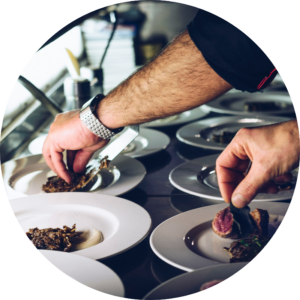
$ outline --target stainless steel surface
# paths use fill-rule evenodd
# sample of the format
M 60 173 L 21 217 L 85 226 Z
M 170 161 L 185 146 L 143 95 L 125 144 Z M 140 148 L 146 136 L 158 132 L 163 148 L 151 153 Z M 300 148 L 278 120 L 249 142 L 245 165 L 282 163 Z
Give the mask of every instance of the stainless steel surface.
M 63 111 L 59 106 L 48 97 L 46 96 L 44 92 L 39 89 L 35 86 L 29 81 L 27 79 L 20 75 L 18 79 L 23 86 L 30 91 L 33 96 L 37 98 L 48 110 L 53 116 L 55 116 Z

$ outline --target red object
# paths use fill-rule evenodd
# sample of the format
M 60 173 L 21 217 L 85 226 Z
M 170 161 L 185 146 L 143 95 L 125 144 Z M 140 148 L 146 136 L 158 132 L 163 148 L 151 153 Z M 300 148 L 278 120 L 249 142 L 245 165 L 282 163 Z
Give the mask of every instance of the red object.
M 277 74 L 279 70 L 284 71 L 299 71 L 300 69 L 300 68 L 275 68 L 270 74 L 269 76 L 264 78 L 260 84 L 258 85 L 257 89 L 259 90 L 263 87 L 265 87 L 269 85 L 275 77 Z

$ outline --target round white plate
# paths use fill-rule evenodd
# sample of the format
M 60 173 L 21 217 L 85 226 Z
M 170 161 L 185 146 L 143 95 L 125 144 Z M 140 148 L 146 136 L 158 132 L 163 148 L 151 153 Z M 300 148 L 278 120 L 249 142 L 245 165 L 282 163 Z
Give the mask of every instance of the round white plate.
M 46 183 L 48 177 L 56 175 L 47 165 L 44 158 L 41 154 L 40 154 L 9 161 L 1 165 L 5 188 L 9 199 L 23 197 L 27 195 L 42 194 L 46 194 L 42 190 L 42 185 Z M 100 186 L 92 191 L 89 192 L 93 193 L 112 195 L 120 195 L 132 189 L 142 181 L 146 173 L 145 167 L 138 161 L 132 158 L 121 155 L 118 155 L 110 165 L 108 170 L 103 170 L 101 171 L 97 181 Z
M 150 239 L 150 245 L 155 254 L 164 261 L 175 267 L 188 272 L 205 267 L 221 264 L 229 263 L 229 255 L 223 249 L 223 247 L 229 247 L 233 240 L 229 239 L 224 239 L 220 237 L 213 232 L 211 224 L 216 214 L 229 205 L 226 203 L 224 204 L 212 205 L 188 211 L 171 218 L 159 225 L 152 233 Z M 283 218 L 289 206 L 287 203 L 266 202 L 264 203 L 252 203 L 249 205 L 252 211 L 256 208 L 267 209 L 272 218 L 278 217 L 278 222 L 270 221 L 269 230 L 270 236 L 273 235 Z
M 144 298 L 149 300 L 153 299 L 167 299 L 181 297 L 189 295 L 196 293 L 200 291 L 200 287 L 205 283 L 214 280 L 225 280 L 233 275 L 244 267 L 248 263 L 237 263 L 233 264 L 230 264 L 213 266 L 180 275 L 165 282 L 160 285 L 147 294 Z
M 177 125 L 193 121 L 205 117 L 209 112 L 202 109 L 203 106 L 190 110 L 179 114 L 178 115 L 165 118 L 142 124 L 141 127 L 165 127 L 170 126 Z
M 72 253 L 93 259 L 102 259 L 113 256 L 131 248 L 137 244 L 146 237 L 151 227 L 151 219 L 147 211 L 140 206 L 134 203 L 124 199 L 112 196 L 88 193 L 56 193 L 54 194 L 47 194 L 35 195 L 24 198 L 14 199 L 10 201 L 13 210 L 17 219 L 25 233 L 31 228 L 37 227 L 40 229 L 52 227 L 53 228 L 57 227 L 62 228 L 65 224 L 69 227 L 76 223 L 77 232 L 93 233 L 93 230 L 98 230 L 102 232 L 104 238 L 103 242 L 94 244 L 95 245 L 85 249 L 74 251 Z
M 281 92 L 267 92 L 262 93 L 255 93 L 255 94 L 239 92 L 226 94 L 204 105 L 202 105 L 202 109 L 207 112 L 214 112 L 224 114 L 255 116 L 268 115 L 294 114 L 294 110 L 292 102 L 290 97 L 287 93 Z M 282 107 L 280 110 L 274 111 L 250 112 L 244 111 L 244 103 L 252 101 L 262 101 L 260 102 L 272 101 L 277 103 Z
M 130 151 L 122 153 L 122 154 L 133 158 L 147 156 L 158 152 L 162 150 L 166 149 L 170 142 L 169 137 L 165 134 L 159 131 L 145 128 L 140 128 L 140 135 L 128 146 L 132 149 Z M 44 134 L 33 140 L 29 145 L 28 149 L 31 154 L 41 154 L 43 145 L 46 138 L 48 134 Z
M 140 128 L 140 133 L 138 137 L 133 141 L 134 147 L 132 151 L 127 153 L 124 153 L 124 155 L 129 156 L 134 158 L 138 157 L 142 157 L 156 153 L 162 150 L 166 149 L 170 142 L 170 138 L 165 134 L 159 131 L 145 128 Z
M 23 252 L 0 252 L 1 257 L 0 262 L 1 275 L 2 279 L 1 286 L 1 298 L 38 298 L 42 299 L 46 297 L 54 299 L 57 298 L 80 298 L 84 299 L 95 298 L 114 298 L 124 299 L 124 287 L 119 277 L 110 269 L 101 263 L 88 258 L 64 252 L 50 251 L 44 250 L 44 251 L 21 253 Z
M 212 137 L 213 134 L 219 134 L 223 132 L 223 131 L 236 132 L 240 129 L 246 127 L 255 127 L 268 125 L 282 122 L 290 120 L 289 118 L 275 117 L 269 116 L 255 117 L 232 116 L 228 117 L 223 117 L 211 118 L 195 122 L 182 127 L 177 131 L 176 136 L 180 141 L 189 145 L 207 149 L 218 150 L 224 150 L 228 144 L 226 143 L 219 143 L 213 140 Z
M 189 194 L 213 200 L 223 200 L 218 185 L 217 177 L 215 171 L 215 162 L 219 155 L 220 154 L 198 158 L 182 164 L 172 170 L 169 176 L 169 180 L 174 187 Z M 294 187 L 289 190 L 280 191 L 276 194 L 258 193 L 253 201 L 257 201 L 261 202 L 266 201 L 277 201 L 288 200 L 292 198 L 294 191 Z M 292 171 L 293 178 L 291 183 L 295 186 L 297 180 L 298 172 Z

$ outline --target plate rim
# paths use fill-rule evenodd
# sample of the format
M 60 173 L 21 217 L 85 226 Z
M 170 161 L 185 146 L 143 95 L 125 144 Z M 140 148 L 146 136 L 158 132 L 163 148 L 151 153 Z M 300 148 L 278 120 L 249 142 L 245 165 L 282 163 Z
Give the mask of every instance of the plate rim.
M 172 293 L 166 294 L 165 288 L 167 285 L 168 290 L 171 290 L 173 285 L 176 283 L 183 287 L 184 292 L 187 294 L 187 290 L 194 287 L 194 278 L 199 278 L 199 288 L 198 286 L 199 294 L 200 299 L 201 276 L 200 276 L 203 271 L 216 269 L 229 268 L 227 263 L 223 265 L 212 266 L 201 268 L 196 270 L 192 272 L 188 272 L 174 277 L 162 283 L 153 289 L 144 296 L 142 300 L 161 299 L 176 299 Z M 235 269 L 239 269 L 245 266 L 249 266 L 250 264 L 246 262 L 239 263 L 239 268 L 236 263 L 234 267 L 231 264 L 230 268 L 234 268 L 234 273 L 237 272 Z M 192 284 L 187 287 L 181 284 L 182 278 L 189 279 Z M 267 266 L 271 266 L 270 263 L 251 263 L 251 266 L 259 265 L 262 266 L 262 265 Z M 291 263 L 274 263 L 281 266 L 283 265 L 284 267 L 291 266 Z M 157 290 L 161 290 L 161 294 L 156 294 Z M 206 283 L 209 279 L 204 279 Z M 295 265 L 298 264 L 299 266 L 299 263 L 294 263 Z M 189 282 L 187 279 L 185 282 Z M 298 274 L 300 273 L 299 270 Z
M 180 120 L 176 119 L 172 121 L 167 123 L 157 124 L 152 124 L 153 121 L 142 124 L 141 125 L 142 128 L 147 127 L 152 128 L 167 127 L 174 126 L 186 123 L 191 122 L 198 119 L 203 118 L 210 113 L 209 112 L 209 111 L 203 109 L 203 105 L 200 106 L 193 109 L 187 110 L 183 112 L 179 113 L 180 114 L 190 111 L 192 112 L 192 116 L 191 116 L 188 118 L 182 119 Z M 199 112 L 200 110 L 200 114 Z
M 132 152 L 121 154 L 132 158 L 144 157 L 161 151 L 167 148 L 170 143 L 170 138 L 164 133 L 163 132 L 145 127 L 141 127 L 139 136 L 143 137 L 148 140 L 148 144 L 146 147 L 137 152 Z M 29 149 L 32 149 L 34 144 L 39 142 L 39 140 L 44 141 L 48 134 L 46 133 L 39 136 L 29 143 L 28 147 L 28 151 L 29 151 L 31 155 L 35 155 L 43 153 L 33 153 L 35 152 Z M 160 138 L 165 140 L 161 141 L 161 145 L 157 149 L 153 150 L 147 150 L 148 145 L 152 146 L 151 144 L 155 141 L 159 139 Z M 156 134 L 155 139 L 154 141 L 153 137 L 151 140 L 152 135 Z
M 182 136 L 182 131 L 187 130 L 191 127 L 194 126 L 199 125 L 199 130 L 205 129 L 212 126 L 209 126 L 209 124 L 199 124 L 202 123 L 207 123 L 217 121 L 221 122 L 224 121 L 229 121 L 226 123 L 230 123 L 230 118 L 232 121 L 236 121 L 245 118 L 249 118 L 254 119 L 252 118 L 260 119 L 264 118 L 264 119 L 272 121 L 271 119 L 276 120 L 281 119 L 277 122 L 271 123 L 274 124 L 279 123 L 291 120 L 292 118 L 277 116 L 273 116 L 269 115 L 261 116 L 238 115 L 237 115 L 231 115 L 233 116 L 217 117 L 209 118 L 197 121 L 183 126 L 177 130 L 176 134 L 176 138 L 180 141 L 186 144 L 200 148 L 207 149 L 215 150 L 219 150 L 221 151 L 225 149 L 228 145 L 224 144 L 219 145 L 215 144 L 210 144 L 212 143 L 203 139 L 199 139 L 200 143 L 196 143 L 191 141 L 190 140 L 183 137 Z M 260 126 L 258 123 L 258 127 Z
M 24 261 L 24 258 L 26 258 L 26 262 L 28 261 L 36 263 L 41 264 L 45 263 L 49 261 L 49 257 L 62 260 L 65 265 L 69 265 L 73 263 L 79 259 L 83 263 L 88 263 L 94 267 L 92 268 L 97 268 L 99 273 L 100 271 L 103 276 L 109 276 L 113 285 L 113 289 L 110 295 L 105 294 L 104 296 L 116 296 L 122 300 L 125 296 L 125 292 L 124 285 L 122 281 L 118 275 L 110 268 L 104 264 L 95 260 L 82 256 L 79 258 L 72 253 L 60 252 L 48 250 L 45 250 L 37 252 L 0 252 L 4 257 L 10 258 L 16 260 L 20 260 Z M 87 287 L 89 290 L 94 289 L 95 292 L 101 293 L 101 288 L 97 283 L 98 279 Z M 47 272 L 42 268 L 40 273 L 47 274 Z M 36 274 L 35 272 L 31 273 L 31 269 L 27 269 L 29 274 Z M 89 280 L 84 283 L 89 285 Z M 85 273 L 89 273 L 86 268 Z M 82 272 L 79 269 L 78 272 Z
M 180 169 L 188 166 L 192 168 L 195 168 L 199 160 L 205 160 L 207 161 L 212 160 L 216 160 L 220 153 L 218 154 L 211 155 L 207 156 L 203 156 L 189 161 L 187 161 L 177 166 L 170 172 L 169 176 L 169 180 L 172 185 L 176 188 L 188 194 L 189 194 L 207 199 L 220 201 L 224 200 L 222 197 L 220 191 L 218 196 L 193 191 L 186 188 L 176 182 L 175 181 L 173 177 L 175 172 L 178 172 Z M 272 198 L 272 195 L 274 197 L 279 194 L 267 194 L 270 198 L 264 199 L 257 198 L 257 197 L 252 200 L 252 202 L 273 202 L 287 200 L 292 199 L 293 195 L 288 195 L 289 190 L 287 191 L 282 191 L 281 197 L 280 197 Z M 194 176 L 197 177 L 197 172 L 201 169 L 199 166 L 199 170 L 195 171 L 195 172 Z M 210 188 L 211 187 L 205 185 L 205 187 L 210 189 L 214 192 L 214 189 Z M 198 180 L 199 187 L 202 185 Z
M 140 130 L 140 136 L 145 138 L 148 142 L 148 144 L 146 147 L 135 153 L 126 153 L 122 155 L 124 155 L 133 158 L 146 157 L 146 156 L 154 154 L 164 150 L 168 147 L 171 141 L 168 135 L 160 131 L 152 129 L 145 127 L 141 127 Z M 147 150 L 147 147 L 150 147 L 157 140 L 160 138 L 165 140 L 161 142 L 161 144 L 157 149 L 153 150 Z M 154 139 L 154 134 L 156 135 Z
M 150 214 L 141 206 L 131 201 L 119 197 L 108 195 L 103 195 L 87 193 L 73 193 L 72 195 L 69 193 L 58 193 L 54 194 L 43 194 L 44 200 L 39 199 L 41 195 L 32 195 L 27 197 L 12 199 L 10 202 L 11 207 L 20 226 L 23 232 L 19 219 L 20 217 L 17 216 L 18 212 L 27 211 L 31 208 L 43 208 L 52 205 L 83 205 L 89 207 L 95 207 L 99 209 L 105 210 L 114 215 L 119 222 L 118 229 L 113 236 L 109 237 L 105 245 L 104 243 L 100 243 L 88 248 L 71 252 L 73 254 L 83 256 L 95 260 L 106 259 L 120 254 L 134 247 L 144 240 L 148 235 L 152 228 L 152 220 Z M 131 239 L 135 242 L 126 243 L 124 236 L 131 228 L 134 235 Z M 124 245 L 116 248 L 120 240 Z M 126 217 L 124 214 L 124 204 L 127 209 Z M 113 246 L 114 251 L 109 251 L 109 248 Z M 143 229 L 140 222 L 144 222 L 144 227 Z M 114 208 L 112 210 L 107 208 L 111 208 L 111 204 Z M 112 252 L 109 254 L 102 254 L 106 252 Z M 125 224 L 128 219 L 130 224 Z M 27 202 L 32 201 L 30 205 Z M 63 198 L 71 198 L 70 200 Z M 139 227 L 135 225 L 139 223 Z
M 116 164 L 121 174 L 120 178 L 112 185 L 104 189 L 98 191 L 96 190 L 89 193 L 100 194 L 111 195 L 115 196 L 123 194 L 131 190 L 137 186 L 144 178 L 147 172 L 145 167 L 141 162 L 134 158 L 123 155 L 119 155 L 113 160 L 112 164 Z M 37 154 L 35 155 L 31 155 L 16 159 L 7 161 L 1 165 L 2 174 L 2 178 L 4 185 L 7 197 L 11 199 L 31 196 L 26 194 L 19 192 L 13 189 L 9 184 L 9 179 L 14 175 L 13 171 L 8 173 L 5 171 L 6 167 L 19 161 L 32 158 L 39 157 L 45 162 L 45 160 L 42 154 Z M 133 182 L 129 185 L 131 179 L 128 173 L 128 168 L 125 167 L 126 164 L 135 166 L 131 169 L 135 177 Z M 41 195 L 45 193 L 41 193 L 37 195 Z M 40 163 L 43 161 L 39 161 Z M 128 189 L 128 185 L 130 186 Z
M 228 203 L 223 204 L 219 204 L 202 207 L 187 211 L 183 213 L 174 216 L 161 223 L 161 224 L 154 229 L 150 237 L 150 245 L 153 252 L 161 259 L 165 262 L 177 268 L 187 272 L 191 272 L 198 269 L 215 265 L 227 264 L 205 258 L 193 252 L 185 245 L 184 238 L 191 229 L 205 222 L 205 220 L 201 223 L 199 215 L 202 211 L 203 214 L 207 210 L 212 210 L 214 214 L 227 207 Z M 172 241 L 170 230 L 168 230 L 168 235 L 169 239 L 162 239 L 160 248 L 163 248 L 165 253 L 172 253 L 167 249 L 176 247 L 178 253 L 185 252 L 184 259 L 193 260 L 193 268 L 182 263 L 183 255 L 177 255 L 176 262 L 167 257 L 158 250 L 155 245 L 157 237 L 164 228 L 175 221 L 176 225 L 177 224 L 177 228 L 174 223 L 171 228 L 179 235 L 179 231 L 181 231 L 180 238 Z M 250 203 L 249 206 L 251 209 L 260 208 L 269 210 L 271 214 L 274 209 L 269 207 L 271 206 L 275 207 L 275 210 L 280 209 L 285 209 L 284 217 L 287 212 L 290 204 L 277 202 L 264 202 L 257 205 L 259 203 Z M 181 218 L 185 219 L 189 214 L 188 222 L 192 224 L 193 227 L 188 227 L 187 223 L 180 220 Z M 196 220 L 193 219 L 193 214 L 197 214 Z
M 281 101 L 285 102 L 289 102 L 293 105 L 290 95 L 286 92 L 265 91 L 264 93 L 254 94 L 246 94 L 242 92 L 239 92 L 227 94 L 227 93 L 209 102 L 202 105 L 202 108 L 207 112 L 215 112 L 220 114 L 239 115 L 257 116 L 264 115 L 276 116 L 279 115 L 290 114 L 294 112 L 294 109 L 283 111 L 272 111 L 266 112 L 268 111 L 260 112 L 247 112 L 235 110 L 228 109 L 224 109 L 214 106 L 214 103 L 219 103 L 220 101 L 233 99 L 238 97 L 253 100 L 257 98 L 264 98 L 270 96 L 280 96 L 286 99 Z

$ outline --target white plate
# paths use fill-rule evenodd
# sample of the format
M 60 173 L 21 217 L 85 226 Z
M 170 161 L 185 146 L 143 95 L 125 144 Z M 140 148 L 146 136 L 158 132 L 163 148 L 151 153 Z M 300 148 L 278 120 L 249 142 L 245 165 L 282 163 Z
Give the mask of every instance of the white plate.
M 101 259 L 113 256 L 131 248 L 145 238 L 149 231 L 151 226 L 151 219 L 147 211 L 140 206 L 134 203 L 124 199 L 112 196 L 88 193 L 57 193 L 51 194 L 34 195 L 24 198 L 14 199 L 10 201 L 13 211 L 25 233 L 31 228 L 61 228 L 65 225 L 71 227 L 74 223 L 79 232 L 93 233 L 95 229 L 101 231 L 104 238 L 103 242 L 82 250 L 73 251 L 72 253 L 93 259 Z
M 207 112 L 214 112 L 224 114 L 243 115 L 252 116 L 271 115 L 294 114 L 294 110 L 292 102 L 290 97 L 288 93 L 282 92 L 267 92 L 262 93 L 255 93 L 255 94 L 239 92 L 226 94 L 204 105 L 202 105 L 202 109 Z M 276 102 L 283 107 L 279 110 L 275 111 L 251 112 L 244 111 L 244 103 L 252 101 L 258 101 L 262 102 L 271 101 Z
M 28 195 L 41 194 L 45 194 L 42 190 L 42 185 L 46 183 L 48 177 L 56 175 L 47 165 L 44 158 L 41 154 L 40 154 L 9 161 L 1 165 L 5 188 L 9 199 L 19 198 Z M 111 195 L 120 195 L 132 189 L 142 181 L 146 173 L 145 167 L 138 161 L 132 158 L 121 155 L 118 155 L 109 166 L 109 171 L 105 170 L 101 171 L 96 184 L 96 188 L 89 192 L 93 193 Z
M 165 134 L 159 131 L 145 128 L 140 128 L 140 134 L 129 146 L 132 150 L 121 154 L 134 158 L 146 156 L 159 152 L 164 149 L 166 149 L 170 142 L 169 137 Z M 41 154 L 43 145 L 46 138 L 48 134 L 44 134 L 35 139 L 29 144 L 28 149 L 31 154 Z
M 229 255 L 223 249 L 223 247 L 228 247 L 233 240 L 229 239 L 224 239 L 220 237 L 213 232 L 211 224 L 216 214 L 229 205 L 226 203 L 224 204 L 213 205 L 196 209 L 180 214 L 165 221 L 156 228 L 151 235 L 150 240 L 150 245 L 155 254 L 164 261 L 177 268 L 190 272 L 197 269 L 214 265 L 229 263 Z M 256 208 L 266 209 L 272 217 L 278 216 L 279 223 L 281 222 L 289 206 L 288 204 L 284 203 L 264 202 L 266 203 L 252 203 L 249 205 L 252 211 Z M 268 228 L 271 236 L 279 225 L 273 221 Z
M 244 117 L 242 116 L 232 116 L 228 117 L 223 117 L 211 118 L 195 122 L 182 127 L 177 131 L 176 136 L 181 142 L 194 146 L 207 149 L 218 150 L 224 150 L 228 144 L 226 143 L 218 143 L 211 138 L 214 133 L 221 134 L 223 131 L 236 132 L 240 129 L 246 127 L 255 127 L 268 125 L 282 122 L 290 120 L 289 118 L 275 117 L 269 116 L 253 117 L 249 118 L 249 116 Z
M 172 185 L 178 189 L 187 193 L 190 194 L 212 200 L 223 200 L 218 185 L 217 177 L 215 171 L 215 162 L 219 155 L 220 154 L 198 158 L 182 164 L 173 169 L 169 175 L 169 179 Z M 280 191 L 276 194 L 258 193 L 253 201 L 277 201 L 288 200 L 292 198 L 294 191 L 294 187 L 289 190 Z M 292 171 L 293 178 L 291 183 L 295 186 L 297 180 L 298 172 Z
M 214 280 L 225 280 L 233 275 L 244 267 L 248 263 L 237 263 L 233 264 L 220 265 L 204 268 L 188 273 L 183 274 L 169 280 L 163 283 L 154 289 L 143 298 L 148 300 L 155 299 L 167 299 L 181 297 L 199 292 L 202 285 L 207 282 Z
M 147 156 L 156 153 L 165 149 L 166 149 L 170 142 L 170 138 L 165 134 L 159 131 L 145 128 L 140 128 L 140 133 L 139 135 L 132 143 L 134 146 L 133 150 L 127 153 L 124 153 L 124 155 L 129 156 L 134 158 Z
M 101 263 L 85 257 L 80 257 L 76 255 L 63 252 L 49 251 L 45 251 L 23 253 L 21 252 L 0 252 L 1 257 L 0 262 L 1 276 L 3 281 L 0 285 L 0 290 L 1 298 L 38 298 L 42 299 L 47 298 L 99 298 L 115 298 L 124 299 L 124 287 L 119 277 L 110 269 Z
M 210 112 L 202 110 L 202 107 L 197 107 L 197 108 L 178 114 L 178 115 L 156 120 L 151 122 L 145 123 L 140 126 L 144 127 L 165 127 L 170 126 L 177 125 L 193 121 L 204 117 Z

